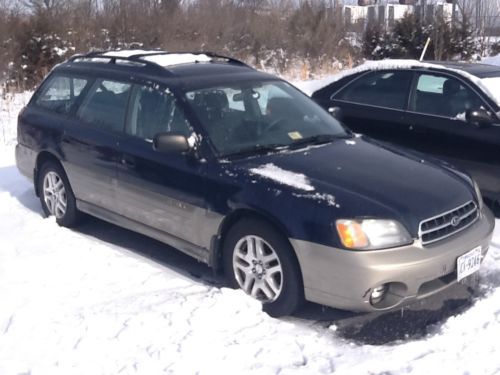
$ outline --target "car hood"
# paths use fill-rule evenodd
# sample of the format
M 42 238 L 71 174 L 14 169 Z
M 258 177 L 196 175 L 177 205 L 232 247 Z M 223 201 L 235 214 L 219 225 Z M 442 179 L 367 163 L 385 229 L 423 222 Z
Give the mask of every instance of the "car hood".
M 434 163 L 405 152 L 398 147 L 384 146 L 364 137 L 349 139 L 339 139 L 329 144 L 309 147 L 301 150 L 286 151 L 239 160 L 232 163 L 235 169 L 246 172 L 252 180 L 264 179 L 296 195 L 327 197 L 318 201 L 329 201 L 328 197 L 334 197 L 339 214 L 345 217 L 384 216 L 401 220 L 414 235 L 421 220 L 437 215 L 461 205 L 473 199 L 473 188 L 463 177 L 449 169 L 445 169 Z

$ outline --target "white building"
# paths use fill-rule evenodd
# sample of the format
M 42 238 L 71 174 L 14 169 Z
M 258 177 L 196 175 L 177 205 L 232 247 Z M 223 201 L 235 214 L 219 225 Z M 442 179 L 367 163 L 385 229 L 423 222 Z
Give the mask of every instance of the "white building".
M 417 5 L 384 4 L 386 5 L 373 5 L 365 6 L 347 5 L 343 7 L 343 13 L 344 19 L 347 25 L 363 24 L 365 27 L 367 23 L 377 22 L 386 26 L 391 26 L 397 21 L 403 18 L 406 13 L 412 13 L 416 12 L 420 14 L 422 13 L 422 7 Z M 453 4 L 441 3 L 439 4 L 430 4 L 426 6 L 425 13 L 425 17 L 432 18 L 437 15 L 443 16 L 446 19 L 451 20 L 453 12 Z

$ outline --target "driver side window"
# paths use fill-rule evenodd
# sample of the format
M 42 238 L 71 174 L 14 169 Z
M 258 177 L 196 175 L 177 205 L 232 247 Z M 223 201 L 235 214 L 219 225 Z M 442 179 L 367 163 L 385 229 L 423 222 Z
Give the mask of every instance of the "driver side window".
M 167 89 L 162 89 L 145 85 L 135 85 L 132 90 L 128 119 L 125 131 L 127 134 L 151 141 L 158 133 L 167 133 L 180 134 L 188 137 L 192 132 L 189 123 L 185 117 L 183 111 L 178 105 L 175 96 Z
M 476 110 L 482 107 L 482 100 L 470 89 L 462 84 L 459 80 L 446 76 L 426 74 L 422 74 L 419 78 L 413 97 L 412 96 L 411 110 L 415 112 L 452 118 L 465 118 L 465 113 L 470 110 Z

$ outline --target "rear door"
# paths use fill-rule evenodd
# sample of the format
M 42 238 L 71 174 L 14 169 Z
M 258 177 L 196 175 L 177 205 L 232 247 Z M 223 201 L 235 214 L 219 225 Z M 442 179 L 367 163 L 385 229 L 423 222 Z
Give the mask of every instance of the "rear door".
M 490 192 L 500 192 L 500 155 L 498 151 L 500 147 L 500 125 L 496 125 L 484 128 L 480 128 L 466 121 L 466 112 L 482 108 L 490 110 L 489 106 L 476 89 L 466 81 L 449 74 L 422 72 L 416 78 L 413 86 L 407 120 L 412 130 L 410 138 L 412 147 L 418 150 L 448 161 L 468 171 L 478 182 L 483 190 Z
M 211 227 L 206 217 L 204 183 L 204 164 L 192 155 L 176 154 L 167 154 L 155 151 L 152 142 L 155 135 L 159 133 L 181 134 L 194 140 L 193 131 L 174 95 L 165 87 L 145 83 L 134 85 L 130 101 L 129 112 L 124 138 L 120 145 L 120 154 L 117 193 L 117 208 L 120 214 L 127 218 L 198 246 L 208 248 L 211 235 L 217 231 Z
M 115 192 L 117 180 L 117 166 L 120 160 L 120 155 L 117 149 L 123 134 L 127 105 L 132 85 L 126 82 L 98 78 L 94 82 L 85 96 L 75 116 L 66 127 L 62 143 L 62 148 L 68 164 L 67 172 L 76 196 L 79 200 L 115 212 L 116 204 Z
M 409 71 L 375 71 L 361 76 L 333 95 L 331 102 L 331 107 L 341 107 L 345 124 L 354 131 L 371 136 L 378 139 L 399 143 L 404 140 L 408 130 L 405 120 L 405 111 L 407 107 L 413 72 Z

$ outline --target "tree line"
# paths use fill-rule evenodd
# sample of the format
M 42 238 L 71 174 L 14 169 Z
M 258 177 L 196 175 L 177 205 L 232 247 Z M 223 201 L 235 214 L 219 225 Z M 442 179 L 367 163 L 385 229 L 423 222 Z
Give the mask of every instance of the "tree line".
M 349 61 L 356 52 L 346 39 L 342 21 L 341 8 L 329 6 L 328 2 L 316 0 L 301 1 L 296 3 L 285 0 L 44 0 L 27 0 L 14 4 L 7 0 L 0 0 L 0 36 L 1 40 L 0 69 L 2 76 L 12 84 L 28 88 L 37 84 L 53 65 L 76 53 L 121 48 L 159 48 L 171 51 L 211 51 L 240 58 L 257 67 L 281 73 L 302 67 L 304 61 L 308 61 L 307 71 L 323 70 L 339 61 Z
M 432 40 L 426 59 L 460 59 L 471 60 L 486 50 L 480 42 L 483 28 L 473 27 L 473 0 L 458 0 L 459 10 L 457 19 L 447 19 L 440 16 L 424 20 L 414 13 L 409 13 L 389 27 L 379 23 L 370 24 L 356 34 L 346 26 L 340 2 L 328 0 L 68 0 L 0 0 L 0 81 L 20 90 L 34 88 L 54 65 L 77 53 L 99 50 L 131 48 L 150 49 L 158 48 L 170 51 L 210 51 L 239 58 L 258 68 L 295 78 L 313 78 L 318 74 L 326 74 L 366 59 L 399 58 L 419 58 L 428 37 Z M 492 45 L 493 50 L 500 50 L 498 45 Z

